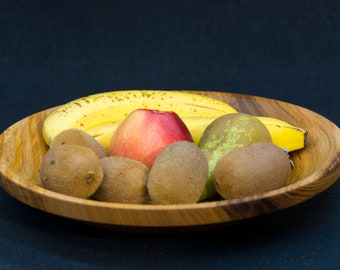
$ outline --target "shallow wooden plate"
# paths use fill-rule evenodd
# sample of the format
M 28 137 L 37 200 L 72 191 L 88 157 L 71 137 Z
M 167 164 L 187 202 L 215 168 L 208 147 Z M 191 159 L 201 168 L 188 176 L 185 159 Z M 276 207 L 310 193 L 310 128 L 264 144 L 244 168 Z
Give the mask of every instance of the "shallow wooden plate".
M 123 229 L 139 231 L 194 229 L 223 224 L 256 216 L 293 206 L 311 198 L 331 186 L 340 176 L 340 131 L 337 126 L 325 118 L 305 108 L 284 102 L 260 97 L 218 92 L 204 92 L 198 91 L 197 93 L 213 97 L 221 100 L 234 106 L 239 112 L 276 117 L 303 128 L 308 131 L 307 145 L 304 149 L 290 154 L 295 164 L 294 172 L 288 185 L 282 188 L 265 193 L 234 200 L 219 200 L 194 204 L 172 205 L 135 205 L 101 202 L 92 200 L 80 199 L 60 194 L 44 189 L 41 185 L 37 171 L 42 157 L 48 148 L 42 137 L 41 128 L 43 121 L 55 108 L 40 112 L 23 119 L 10 127 L 0 135 L 0 184 L 5 191 L 23 203 L 46 212 L 87 223 L 114 229 Z

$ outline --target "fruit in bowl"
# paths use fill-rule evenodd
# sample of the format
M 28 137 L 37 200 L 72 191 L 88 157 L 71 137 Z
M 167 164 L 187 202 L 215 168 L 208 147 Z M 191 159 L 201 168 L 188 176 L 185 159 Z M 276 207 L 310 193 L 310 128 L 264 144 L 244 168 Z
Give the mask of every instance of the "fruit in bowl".
M 218 161 L 229 152 L 234 149 L 243 147 L 259 142 L 272 142 L 271 136 L 265 125 L 256 117 L 248 114 L 240 113 L 234 113 L 230 114 L 227 114 L 216 119 L 208 125 L 203 133 L 198 146 L 203 150 L 207 157 L 209 162 L 209 173 L 205 189 L 201 197 L 201 200 L 211 197 L 217 193 L 213 184 L 213 172 Z
M 192 203 L 209 199 L 217 195 L 225 199 L 223 187 L 230 185 L 232 180 L 220 177 L 221 173 L 215 172 L 215 166 L 221 160 L 229 160 L 225 156 L 234 149 L 243 148 L 260 142 L 274 144 L 286 157 L 289 150 L 303 149 L 307 133 L 302 129 L 275 118 L 251 115 L 237 111 L 228 104 L 215 99 L 189 93 L 165 91 L 123 91 L 119 93 L 104 93 L 78 99 L 62 106 L 46 118 L 43 124 L 43 137 L 52 150 L 56 144 L 83 144 L 82 140 L 90 138 L 99 142 L 106 151 L 101 160 L 107 156 L 120 157 L 105 163 L 105 170 L 110 176 L 103 175 L 103 179 L 111 179 L 98 187 L 102 194 L 110 194 L 110 198 L 106 196 L 90 196 L 89 199 L 99 199 L 130 203 L 144 203 L 167 204 Z M 126 188 L 134 183 L 130 171 L 131 159 L 147 167 L 138 177 L 138 200 L 133 200 Z M 281 180 L 277 185 L 267 185 L 271 180 L 269 175 L 260 180 L 261 187 L 281 187 L 288 179 Z M 220 168 L 230 168 L 230 163 L 220 162 L 218 169 L 227 175 L 229 171 Z M 264 147 L 258 155 L 270 156 L 272 148 Z M 78 138 L 69 139 L 59 138 L 71 133 L 78 133 Z M 259 174 L 267 169 L 259 161 L 257 173 Z M 115 199 L 120 196 L 111 196 L 113 187 L 117 195 L 126 194 L 124 198 Z M 66 119 L 66 125 L 60 125 L 60 119 Z M 275 170 L 279 170 L 277 163 L 271 163 Z M 262 188 L 262 192 L 270 191 L 270 188 Z M 242 149 L 243 160 L 247 161 L 244 153 Z M 246 161 L 243 169 L 248 170 Z M 257 166 L 249 159 L 251 166 Z M 290 174 L 285 174 L 283 178 L 288 178 Z M 109 144 L 107 138 L 111 138 Z M 119 193 L 119 187 L 123 187 Z M 246 192 L 240 194 L 250 194 Z

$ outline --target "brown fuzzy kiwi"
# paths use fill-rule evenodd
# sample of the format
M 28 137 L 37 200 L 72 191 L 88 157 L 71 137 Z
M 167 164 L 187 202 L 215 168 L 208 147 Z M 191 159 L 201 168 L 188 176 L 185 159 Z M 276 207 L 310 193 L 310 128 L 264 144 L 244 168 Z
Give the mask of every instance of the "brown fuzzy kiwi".
M 152 204 L 177 204 L 196 203 L 200 198 L 206 182 L 208 174 L 208 161 L 200 148 L 193 143 L 186 141 L 179 141 L 169 145 L 160 153 L 152 167 L 149 174 L 147 186 L 149 194 Z
M 56 146 L 49 149 L 44 156 L 39 168 L 39 174 L 43 186 L 47 189 L 67 195 L 82 198 L 88 198 L 97 190 L 103 179 L 103 170 L 99 159 L 93 150 L 85 146 L 74 144 L 66 144 L 64 145 Z
M 77 129 L 67 129 L 58 134 L 53 140 L 50 146 L 50 147 L 54 147 L 59 145 L 68 144 L 77 144 L 86 146 L 91 148 L 97 155 L 99 159 L 108 156 L 108 154 L 104 147 L 93 137 L 84 131 Z
M 217 163 L 213 173 L 213 179 L 216 190 L 224 199 L 233 199 L 262 193 L 283 187 L 287 182 L 291 174 L 291 164 L 287 153 L 277 146 L 271 143 L 265 143 L 261 142 L 233 150 L 221 158 Z
M 117 156 L 111 156 L 100 159 L 104 172 L 103 182 L 91 198 L 96 200 L 130 204 L 146 204 L 149 200 L 146 187 L 147 176 L 149 172 L 149 168 L 139 161 Z

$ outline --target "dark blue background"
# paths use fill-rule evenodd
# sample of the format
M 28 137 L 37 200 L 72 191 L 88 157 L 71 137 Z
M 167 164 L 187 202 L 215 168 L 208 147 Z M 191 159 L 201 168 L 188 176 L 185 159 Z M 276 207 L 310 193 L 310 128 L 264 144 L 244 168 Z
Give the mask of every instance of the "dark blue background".
M 340 93 L 340 1 L 245 1 L 176 1 L 23 1 L 0 1 L 0 132 L 25 116 L 88 94 L 119 89 L 189 89 L 234 92 L 268 97 L 286 101 L 311 109 L 340 125 L 339 107 Z M 144 235 L 105 231 L 35 210 L 15 200 L 0 189 L 0 269 L 106 269 L 185 269 L 190 268 L 225 269 L 335 269 L 340 263 L 340 215 L 339 198 L 340 186 L 337 181 L 331 188 L 305 203 L 270 215 L 249 220 L 236 225 L 208 232 L 174 235 Z

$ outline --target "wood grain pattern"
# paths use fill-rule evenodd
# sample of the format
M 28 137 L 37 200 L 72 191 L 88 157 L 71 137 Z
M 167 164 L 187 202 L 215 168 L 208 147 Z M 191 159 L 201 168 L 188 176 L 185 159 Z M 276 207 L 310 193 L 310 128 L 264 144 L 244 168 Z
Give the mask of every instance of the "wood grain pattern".
M 140 230 L 163 228 L 192 228 L 226 223 L 256 216 L 293 206 L 311 198 L 331 186 L 340 176 L 340 131 L 338 127 L 323 117 L 307 109 L 280 101 L 259 97 L 228 93 L 192 91 L 193 92 L 217 98 L 234 106 L 238 111 L 256 115 L 265 115 L 279 118 L 292 124 L 300 126 L 308 131 L 307 145 L 304 150 L 297 151 L 291 155 L 296 167 L 288 186 L 270 192 L 233 200 L 222 200 L 182 205 L 135 205 L 101 202 L 70 197 L 47 190 L 41 187 L 37 171 L 42 157 L 48 149 L 42 138 L 41 129 L 42 122 L 53 109 L 46 110 L 25 118 L 11 126 L 0 135 L 0 184 L 4 190 L 18 200 L 35 208 L 57 215 L 110 228 L 132 228 Z

